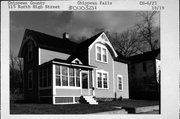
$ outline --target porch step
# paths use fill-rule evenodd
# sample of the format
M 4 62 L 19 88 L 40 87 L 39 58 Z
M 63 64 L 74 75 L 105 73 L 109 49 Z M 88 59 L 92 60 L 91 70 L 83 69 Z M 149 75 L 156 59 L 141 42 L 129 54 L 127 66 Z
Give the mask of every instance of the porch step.
M 82 96 L 82 100 L 85 100 L 83 101 L 89 104 L 94 104 L 95 105 L 99 103 L 95 100 L 96 99 L 92 97 L 94 96 Z

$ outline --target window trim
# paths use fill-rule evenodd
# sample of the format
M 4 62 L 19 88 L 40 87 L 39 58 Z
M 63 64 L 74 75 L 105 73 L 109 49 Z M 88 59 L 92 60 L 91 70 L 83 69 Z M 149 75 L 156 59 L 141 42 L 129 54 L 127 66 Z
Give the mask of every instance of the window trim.
M 33 72 L 34 71 L 30 70 L 28 72 L 28 90 L 32 90 L 33 89 Z M 31 77 L 32 85 L 30 88 L 29 85 L 29 80 L 30 82 L 29 77 L 31 73 Z
M 96 44 L 95 47 L 95 53 L 96 61 L 99 62 L 104 63 L 108 63 L 108 51 L 106 47 L 102 44 Z M 100 47 L 101 51 L 100 56 L 101 54 L 101 60 L 98 60 L 97 53 L 97 47 Z M 106 61 L 103 61 L 103 49 L 107 50 L 106 51 L 106 55 L 105 53 L 106 57 Z
M 72 67 L 74 71 L 74 76 L 73 76 L 75 79 L 74 78 L 75 82 L 75 86 L 70 86 L 70 77 L 73 77 L 69 75 L 69 69 L 70 67 L 62 65 L 57 65 L 59 68 L 60 66 L 60 73 L 61 71 L 60 75 L 57 75 L 61 77 L 61 86 L 56 85 L 56 68 L 55 69 L 55 87 L 61 89 L 59 88 L 63 88 L 66 89 L 64 88 L 71 89 L 80 89 L 81 88 L 81 79 L 80 81 L 80 85 L 78 88 L 77 86 L 77 82 L 76 81 L 77 75 L 76 74 L 77 68 Z M 62 66 L 66 67 L 67 69 L 68 85 L 69 86 L 63 86 L 62 83 Z M 56 67 L 56 65 L 54 66 Z M 80 71 L 80 73 L 81 73 L 81 72 Z M 63 76 L 64 76 L 64 75 L 63 74 Z M 80 79 L 80 76 L 79 77 Z
M 101 70 L 96 70 L 96 88 L 99 89 L 109 89 L 109 73 L 107 71 Z M 102 84 L 102 88 L 98 87 L 98 79 L 97 74 L 99 73 L 103 74 L 101 75 L 102 76 L 101 80 Z M 103 73 L 104 75 L 104 73 L 107 74 L 107 88 L 104 88 Z
M 119 74 L 117 76 L 117 90 L 119 91 L 123 91 L 123 76 Z M 119 77 L 121 77 L 122 87 L 122 89 L 119 89 Z
M 50 89 L 52 87 L 52 71 L 49 76 L 49 71 L 53 70 L 52 69 L 51 66 L 46 66 L 44 67 L 39 69 L 38 73 L 39 77 L 38 75 L 39 79 L 39 88 L 42 89 Z M 51 80 L 51 84 L 50 82 L 51 85 L 48 85 L 49 81 L 50 78 Z M 44 87 L 44 83 L 46 80 L 47 85 L 45 86 Z M 44 78 L 44 69 L 46 74 Z M 41 74 L 42 72 L 42 76 Z M 42 83 L 41 81 L 42 79 Z

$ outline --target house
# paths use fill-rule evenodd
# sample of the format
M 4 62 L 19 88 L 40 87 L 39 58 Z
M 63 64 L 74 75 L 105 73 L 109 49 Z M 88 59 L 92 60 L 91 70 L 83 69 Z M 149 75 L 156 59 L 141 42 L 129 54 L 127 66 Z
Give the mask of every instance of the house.
M 19 57 L 24 58 L 24 99 L 28 101 L 39 102 L 45 102 L 55 104 L 64 104 L 79 103 L 82 97 L 86 102 L 93 104 L 97 104 L 96 100 L 102 101 L 116 99 L 121 97 L 124 98 L 129 98 L 128 75 L 128 66 L 127 61 L 125 61 L 123 57 L 118 55 L 111 44 L 104 31 L 86 40 L 79 43 L 72 42 L 68 33 L 64 33 L 62 38 L 52 36 L 32 30 L 26 29 L 24 35 L 22 43 L 20 49 L 19 53 Z M 93 97 L 95 97 L 95 101 Z
M 129 64 L 128 68 L 129 72 L 129 98 L 134 99 L 151 99 L 156 100 L 160 99 L 160 49 L 157 49 L 157 50 L 146 52 L 145 53 L 129 57 Z

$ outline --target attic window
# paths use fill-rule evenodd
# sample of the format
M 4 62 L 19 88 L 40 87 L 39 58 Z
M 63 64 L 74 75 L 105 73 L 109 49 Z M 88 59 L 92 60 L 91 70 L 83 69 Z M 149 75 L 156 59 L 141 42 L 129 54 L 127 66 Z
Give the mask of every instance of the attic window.
M 79 64 L 81 63 L 77 60 L 75 60 L 76 65 L 77 64 Z
M 104 39 L 106 41 L 108 41 L 106 36 L 103 34 L 102 33 L 101 38 Z

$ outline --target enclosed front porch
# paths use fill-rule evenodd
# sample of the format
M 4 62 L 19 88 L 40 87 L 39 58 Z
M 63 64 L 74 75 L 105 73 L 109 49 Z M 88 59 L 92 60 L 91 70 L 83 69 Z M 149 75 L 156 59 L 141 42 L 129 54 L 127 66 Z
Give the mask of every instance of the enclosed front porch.
M 46 100 L 51 100 L 52 103 L 55 104 L 79 103 L 79 100 L 81 96 L 94 96 L 94 92 L 93 89 L 94 85 L 93 78 L 93 69 L 96 67 L 91 66 L 87 66 L 80 64 L 61 62 L 55 61 L 57 60 L 53 60 L 49 62 L 44 64 L 39 67 L 39 78 L 40 82 L 39 93 L 39 97 L 41 101 L 45 99 Z

